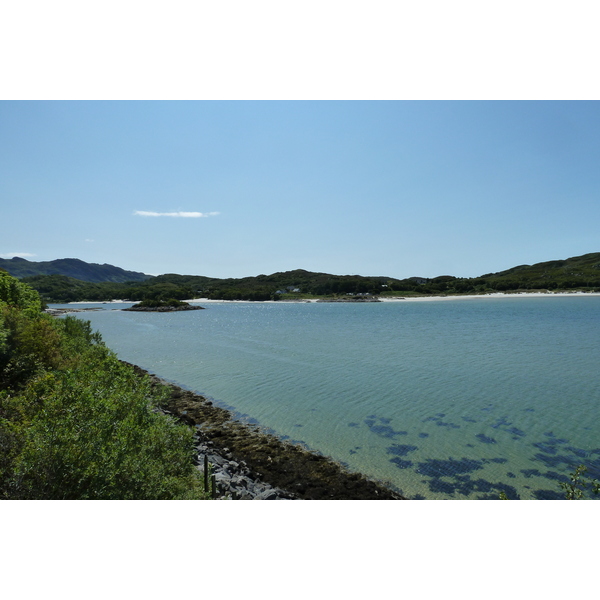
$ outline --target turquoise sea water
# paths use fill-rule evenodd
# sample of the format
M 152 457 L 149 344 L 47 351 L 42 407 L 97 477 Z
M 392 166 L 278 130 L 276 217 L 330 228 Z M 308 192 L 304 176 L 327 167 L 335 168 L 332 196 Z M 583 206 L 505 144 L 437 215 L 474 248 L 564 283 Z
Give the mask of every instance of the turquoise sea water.
M 362 304 L 292 303 L 206 303 L 204 311 L 169 313 L 138 313 L 113 310 L 123 305 L 102 305 L 105 310 L 82 314 L 120 357 L 183 386 L 206 395 L 282 437 L 298 441 L 376 479 L 382 480 L 411 498 L 444 499 L 497 498 L 502 489 L 510 497 L 548 499 L 563 497 L 558 483 L 578 464 L 586 463 L 592 476 L 600 477 L 600 373 L 597 366 L 600 335 L 600 297 L 515 297 Z

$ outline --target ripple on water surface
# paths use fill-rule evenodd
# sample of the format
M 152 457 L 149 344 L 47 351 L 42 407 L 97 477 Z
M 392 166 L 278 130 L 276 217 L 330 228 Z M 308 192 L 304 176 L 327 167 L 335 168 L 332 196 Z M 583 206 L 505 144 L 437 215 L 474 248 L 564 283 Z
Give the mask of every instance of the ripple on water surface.
M 600 298 L 494 299 L 421 303 L 341 304 L 210 304 L 205 311 L 165 314 L 101 311 L 85 314 L 120 357 L 218 400 L 282 435 L 296 440 L 299 430 L 306 445 L 347 463 L 349 467 L 389 482 L 413 498 L 497 498 L 501 491 L 509 497 L 551 499 L 570 470 L 585 462 L 591 476 L 600 477 L 600 427 L 596 418 L 600 396 L 600 378 L 596 364 L 597 341 L 600 335 Z

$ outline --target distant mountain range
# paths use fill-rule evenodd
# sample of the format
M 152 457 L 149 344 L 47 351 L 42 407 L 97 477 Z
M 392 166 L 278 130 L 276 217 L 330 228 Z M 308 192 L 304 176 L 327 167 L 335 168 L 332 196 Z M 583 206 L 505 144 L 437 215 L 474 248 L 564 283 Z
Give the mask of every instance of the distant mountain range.
M 74 258 L 67 258 L 44 262 L 29 261 L 18 256 L 11 259 L 0 259 L 0 267 L 16 278 L 20 278 L 42 275 L 63 275 L 87 282 L 106 282 L 121 283 L 129 281 L 144 281 L 152 277 L 140 272 L 128 271 L 112 265 L 88 263 Z

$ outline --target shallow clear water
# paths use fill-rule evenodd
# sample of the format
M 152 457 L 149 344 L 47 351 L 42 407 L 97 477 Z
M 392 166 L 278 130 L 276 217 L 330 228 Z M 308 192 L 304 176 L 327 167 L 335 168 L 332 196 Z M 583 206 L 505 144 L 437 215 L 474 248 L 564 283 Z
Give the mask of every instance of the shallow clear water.
M 119 357 L 223 403 L 249 420 L 341 461 L 350 468 L 387 482 L 410 498 L 496 498 L 503 489 L 509 497 L 532 498 L 563 497 L 558 483 L 577 465 L 585 462 L 592 476 L 600 477 L 600 449 L 598 345 L 600 338 L 600 297 L 495 298 L 363 304 L 291 303 L 209 303 L 204 311 L 165 313 L 141 313 L 113 310 L 121 305 L 101 305 L 109 309 L 77 315 L 89 320 Z

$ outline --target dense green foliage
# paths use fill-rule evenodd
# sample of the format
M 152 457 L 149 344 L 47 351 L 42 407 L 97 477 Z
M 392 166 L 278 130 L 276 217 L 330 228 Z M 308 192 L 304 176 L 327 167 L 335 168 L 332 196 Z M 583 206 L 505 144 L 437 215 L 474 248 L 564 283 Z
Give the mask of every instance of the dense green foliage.
M 302 297 L 337 296 L 361 294 L 386 295 L 404 295 L 475 294 L 495 292 L 512 292 L 534 290 L 600 290 L 600 252 L 569 259 L 515 267 L 506 271 L 488 274 L 474 278 L 459 278 L 447 275 L 430 279 L 415 277 L 400 280 L 387 277 L 365 277 L 357 275 L 335 275 L 297 270 L 237 279 L 222 279 L 172 274 L 163 275 L 139 282 L 114 283 L 110 282 L 96 283 L 86 282 L 60 275 L 28 277 L 23 280 L 37 290 L 45 301 L 52 302 L 128 300 L 132 301 L 177 299 L 182 300 L 201 297 L 226 300 L 273 300 Z
M 70 317 L 56 320 L 41 312 L 39 296 L 31 288 L 0 271 L 0 499 L 164 499 L 205 497 L 193 460 L 193 435 L 190 429 L 156 410 L 165 397 L 166 392 L 153 388 L 149 379 L 140 377 L 129 367 L 120 362 L 102 342 L 99 334 L 92 331 L 89 323 Z
M 24 278 L 23 281 L 38 291 L 44 300 L 51 302 L 95 301 L 109 301 L 115 299 L 124 299 L 136 302 L 144 300 L 162 300 L 172 298 L 180 300 L 190 299 L 197 292 L 186 283 L 172 282 L 159 277 L 143 282 L 111 283 L 112 282 L 96 283 L 85 282 L 62 275 L 52 275 L 50 276 L 38 276 Z
M 144 300 L 134 306 L 134 308 L 176 308 L 184 306 L 190 306 L 186 303 L 172 298 L 165 300 L 150 299 Z
M 182 300 L 200 297 L 228 300 L 250 300 L 259 301 L 277 299 L 288 294 L 289 290 L 300 289 L 303 295 L 328 295 L 354 293 L 381 293 L 388 278 L 373 278 L 357 276 L 341 276 L 309 272 L 299 270 L 290 272 L 237 279 L 218 279 L 199 276 L 190 276 L 171 274 L 162 275 L 143 282 L 113 283 L 89 283 L 59 275 L 30 277 L 23 280 L 37 290 L 45 301 L 52 302 L 93 301 L 108 301 L 114 299 L 123 299 L 132 301 L 177 299 Z
M 512 292 L 538 290 L 582 290 L 591 291 L 600 289 L 600 252 L 562 260 L 518 266 L 505 271 L 487 274 L 474 278 L 458 278 L 450 276 L 442 276 L 427 280 L 413 278 L 401 281 L 392 281 L 390 286 L 393 291 L 417 292 L 423 294 L 471 294 L 497 292 Z
M 477 285 L 485 286 L 489 289 L 499 291 L 534 290 L 555 290 L 562 289 L 566 290 L 579 289 L 589 290 L 600 289 L 600 253 L 590 253 L 582 256 L 561 260 L 539 263 L 532 265 L 521 265 L 502 272 L 483 275 L 470 281 Z

